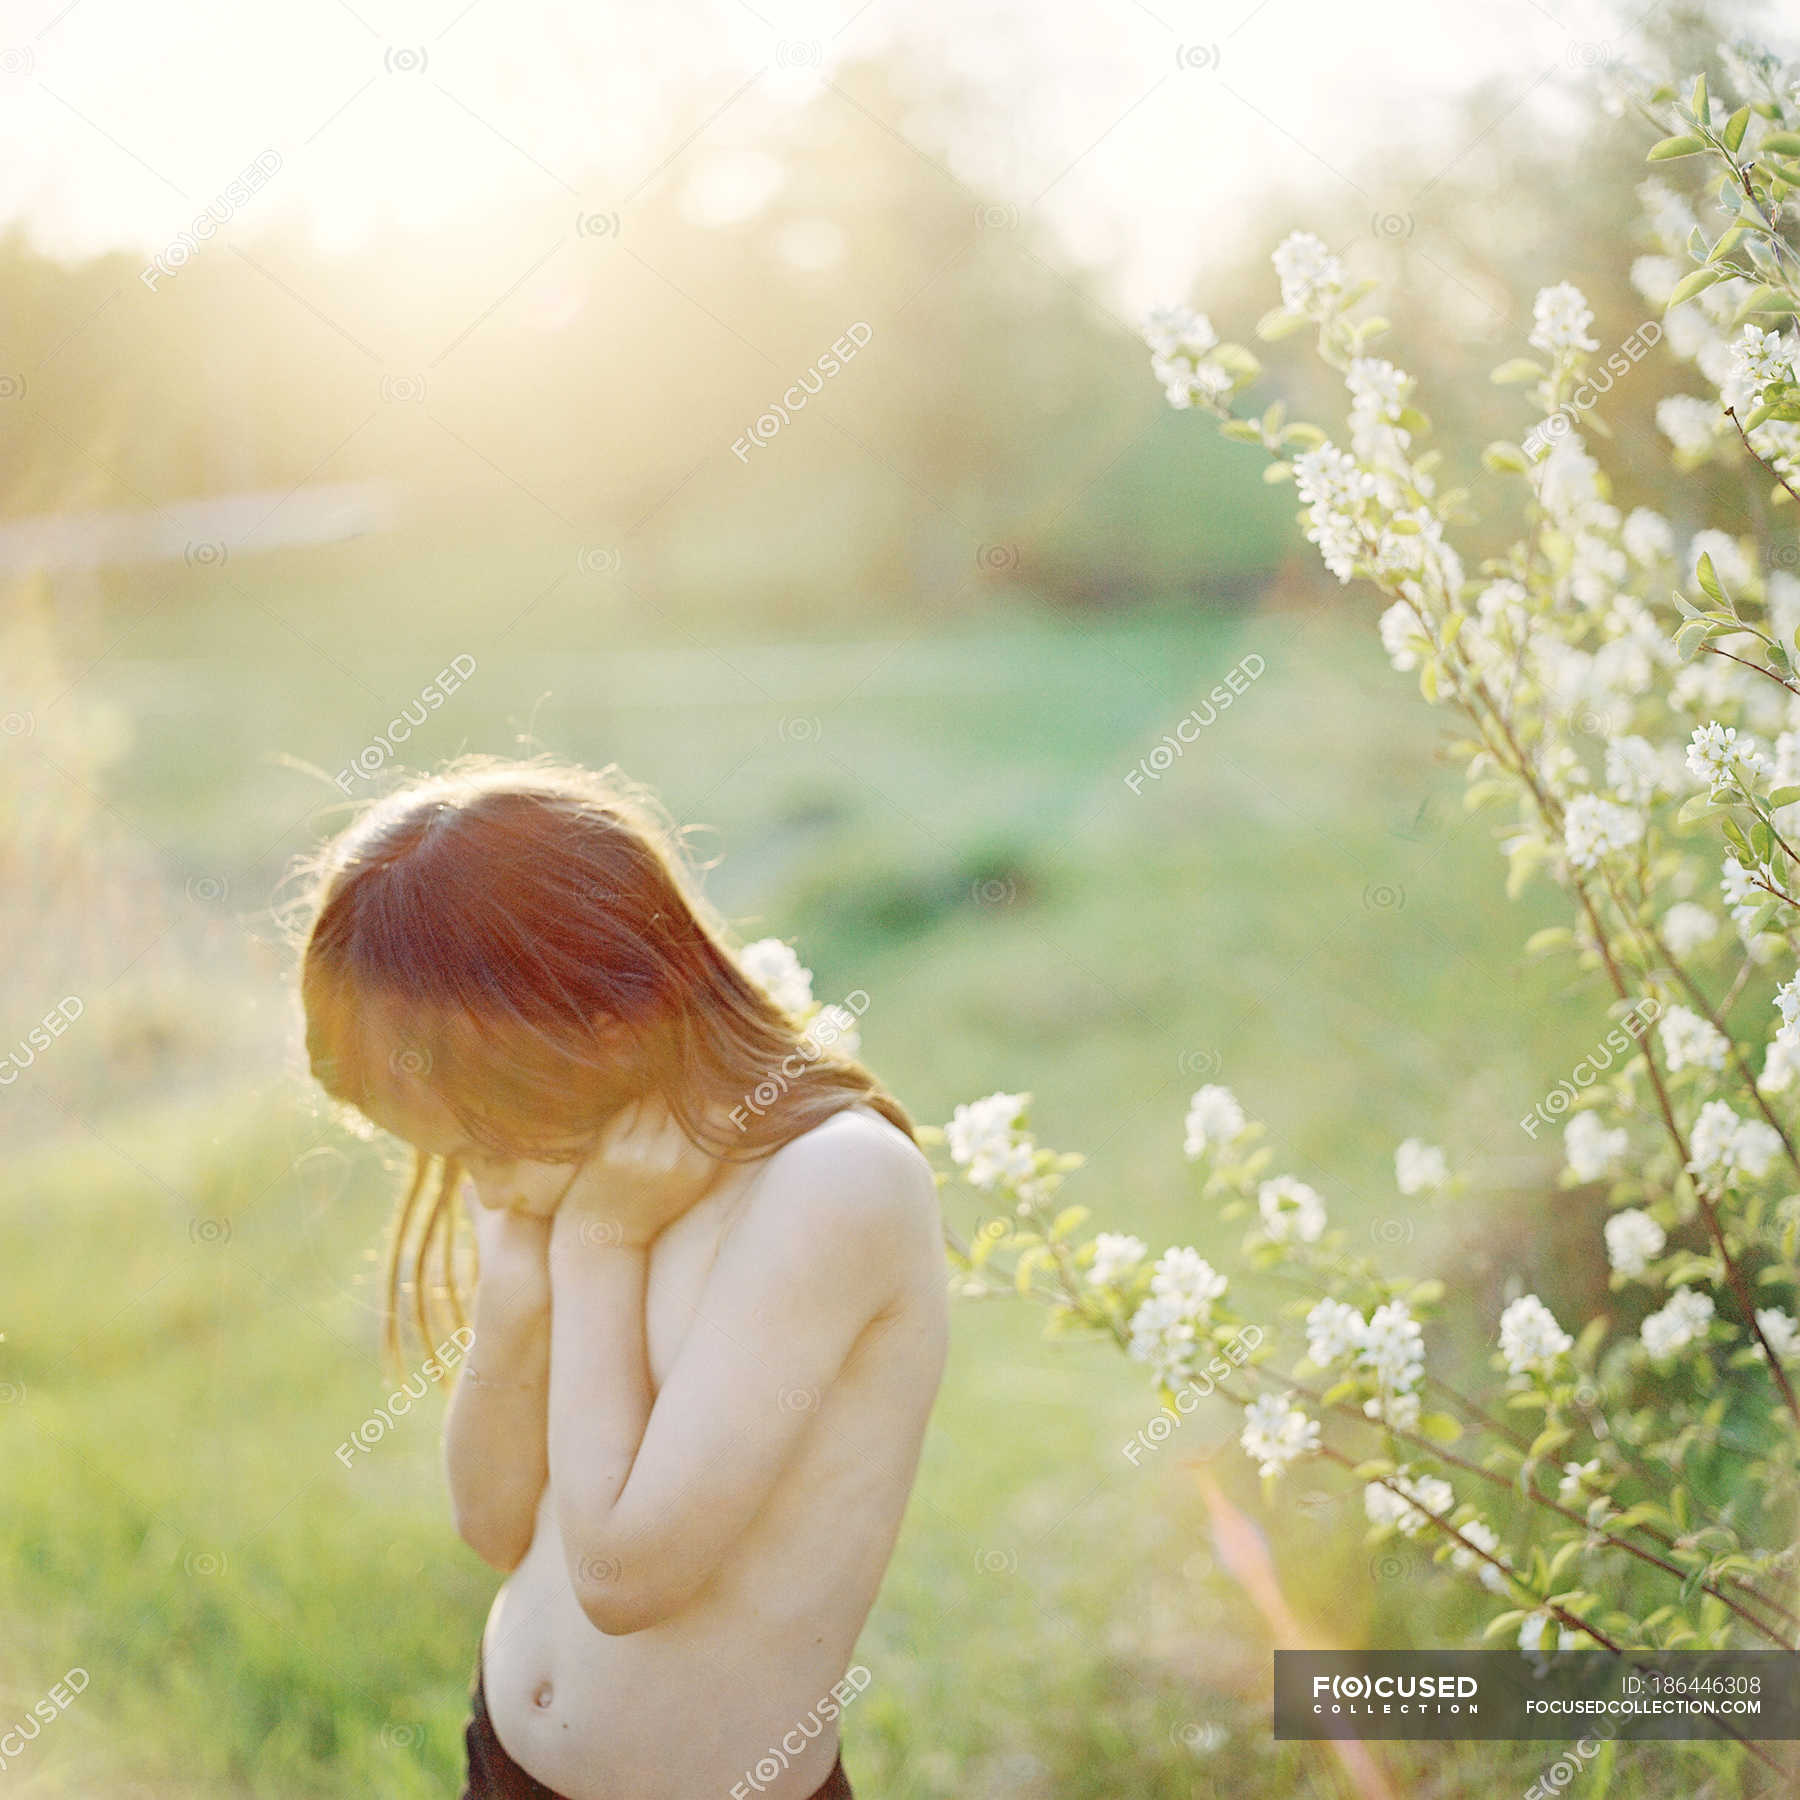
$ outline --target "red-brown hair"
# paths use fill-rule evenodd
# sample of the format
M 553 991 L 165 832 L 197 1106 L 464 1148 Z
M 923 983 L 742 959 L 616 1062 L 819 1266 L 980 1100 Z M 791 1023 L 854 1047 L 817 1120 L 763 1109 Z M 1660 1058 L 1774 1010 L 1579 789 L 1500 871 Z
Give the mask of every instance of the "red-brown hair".
M 701 897 L 683 838 L 647 791 L 611 767 L 596 773 L 552 762 L 468 758 L 376 801 L 314 860 L 317 889 L 300 972 L 312 1074 L 333 1097 L 357 1109 L 398 1071 L 421 1078 L 475 1142 L 502 1155 L 560 1157 L 570 1141 L 590 1136 L 629 1096 L 657 1092 L 695 1145 L 729 1161 L 756 1159 L 851 1105 L 868 1105 L 912 1136 L 911 1118 L 860 1063 L 811 1036 L 738 966 L 727 928 Z M 454 1160 L 417 1153 L 410 1183 L 398 1202 L 386 1256 L 384 1345 L 399 1359 L 401 1294 L 410 1285 L 412 1319 L 427 1349 L 465 1317 L 456 1261 L 461 1170 Z

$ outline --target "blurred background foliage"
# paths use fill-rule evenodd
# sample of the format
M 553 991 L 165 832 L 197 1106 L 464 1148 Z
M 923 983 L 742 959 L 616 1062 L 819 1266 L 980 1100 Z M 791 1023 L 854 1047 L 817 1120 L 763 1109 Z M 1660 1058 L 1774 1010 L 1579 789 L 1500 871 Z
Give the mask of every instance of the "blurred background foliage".
M 1454 1275 L 1460 1298 L 1430 1351 L 1451 1378 L 1480 1365 L 1499 1306 L 1522 1283 L 1569 1317 L 1610 1304 L 1592 1258 L 1600 1201 L 1554 1190 L 1554 1156 L 1515 1121 L 1593 1036 L 1604 1005 L 1519 956 L 1555 903 L 1501 897 L 1499 856 L 1373 637 L 1373 601 L 1321 573 L 1254 457 L 1165 406 L 1104 267 L 1082 267 L 1012 204 L 953 173 L 947 147 L 978 96 L 934 66 L 888 58 L 840 71 L 835 98 L 770 114 L 753 143 L 646 187 L 622 220 L 553 203 L 490 220 L 477 258 L 423 239 L 340 256 L 275 236 L 213 246 L 150 297 L 129 254 L 58 263 L 16 232 L 0 245 L 0 547 L 10 576 L 0 634 L 0 1052 L 67 994 L 83 1015 L 7 1093 L 0 1363 L 0 1726 L 79 1662 L 92 1686 L 5 1778 L 9 1794 L 153 1799 L 451 1792 L 469 1667 L 492 1580 L 449 1532 L 427 1419 L 344 1469 L 332 1453 L 379 1399 L 371 1276 L 397 1156 L 348 1136 L 315 1105 L 296 1057 L 285 871 L 396 771 L 360 779 L 353 759 L 454 655 L 476 671 L 403 750 L 412 769 L 468 749 L 619 762 L 704 832 L 708 891 L 744 933 L 794 939 L 823 999 L 867 989 L 866 1055 L 923 1122 L 996 1087 L 1032 1090 L 1039 1136 L 1092 1158 L 1070 1189 L 1110 1227 L 1232 1258 L 1180 1160 L 1182 1107 L 1202 1080 L 1229 1080 L 1342 1220 L 1406 1268 Z M 1486 1607 L 1391 1547 L 1371 1561 L 1355 1494 L 1310 1476 L 1268 1511 L 1220 1412 L 1135 1467 L 1120 1448 L 1152 1415 L 1149 1389 L 1100 1346 L 1043 1345 L 1025 1312 L 966 1307 L 906 1537 L 860 1654 L 877 1678 L 845 1732 L 859 1793 L 1073 1799 L 1349 1792 L 1324 1751 L 1268 1741 L 1268 1650 L 1290 1639 L 1255 1599 L 1264 1554 L 1310 1642 L 1458 1643 Z M 1303 227 L 1388 284 L 1393 356 L 1414 372 L 1453 470 L 1526 425 L 1523 399 L 1485 376 L 1522 347 L 1537 286 L 1574 280 L 1611 345 L 1652 312 L 1629 285 L 1644 130 L 1604 115 L 1550 138 L 1513 87 L 1470 92 L 1453 160 L 1405 135 L 1317 190 L 1268 193 L 1188 296 L 1239 339 L 1275 300 L 1268 249 Z M 1729 526 L 1738 487 L 1669 471 L 1649 415 L 1685 378 L 1665 346 L 1606 399 L 1623 502 Z M 1542 1770 L 1531 1745 L 1384 1747 L 1396 1793 L 1483 1796 Z M 1143 794 L 1123 777 L 1248 652 L 1268 671 Z M 1441 1215 L 1393 1192 L 1392 1146 L 1407 1134 L 1446 1144 L 1474 1194 Z M 870 341 L 772 441 L 732 454 L 759 415 L 857 321 Z M 1702 1753 L 1666 1745 L 1620 1761 L 1612 1793 L 1688 1795 L 1706 1776 Z M 1663 10 L 1647 27 L 1683 67 L 1759 8 Z M 1342 409 L 1292 355 L 1264 390 L 1332 426 Z M 1272 1276 L 1243 1287 L 1251 1318 L 1291 1301 Z

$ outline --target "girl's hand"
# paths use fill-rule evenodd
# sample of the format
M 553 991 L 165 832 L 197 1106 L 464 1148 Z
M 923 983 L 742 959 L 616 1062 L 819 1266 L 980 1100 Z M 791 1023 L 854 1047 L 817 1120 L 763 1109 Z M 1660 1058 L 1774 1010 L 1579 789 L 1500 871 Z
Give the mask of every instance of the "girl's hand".
M 700 1200 L 718 1181 L 726 1166 L 691 1143 L 660 1096 L 647 1096 L 627 1105 L 607 1126 L 556 1209 L 552 1239 L 558 1244 L 573 1241 L 589 1246 L 644 1248 L 666 1227 Z

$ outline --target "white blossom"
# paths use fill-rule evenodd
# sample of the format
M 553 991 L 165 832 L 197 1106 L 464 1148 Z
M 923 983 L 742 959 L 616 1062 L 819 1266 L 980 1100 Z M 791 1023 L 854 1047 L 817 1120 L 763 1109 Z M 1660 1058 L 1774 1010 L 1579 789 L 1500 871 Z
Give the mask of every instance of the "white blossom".
M 1430 644 L 1421 624 L 1417 608 L 1407 600 L 1396 600 L 1383 611 L 1378 620 L 1378 628 L 1382 643 L 1395 670 L 1404 673 L 1419 667 L 1419 645 Z
M 1583 1462 L 1565 1461 L 1558 1485 L 1558 1500 L 1566 1505 L 1577 1505 L 1583 1500 L 1587 1488 L 1600 1473 L 1601 1465 L 1597 1458 Z
M 1544 1652 L 1544 1633 L 1552 1621 L 1552 1616 L 1547 1610 L 1539 1609 L 1530 1613 L 1521 1621 L 1518 1639 L 1518 1648 L 1529 1656 Z M 1579 1647 L 1585 1641 L 1585 1634 L 1566 1626 L 1558 1626 L 1557 1646 L 1560 1651 Z
M 1687 271 L 1683 264 L 1670 256 L 1644 255 L 1634 260 L 1630 268 L 1630 279 L 1633 286 L 1646 300 L 1659 307 L 1666 306 L 1669 296 Z
M 1456 1528 L 1467 1543 L 1457 1543 L 1452 1550 L 1450 1560 L 1453 1567 L 1459 1570 L 1478 1569 L 1480 1582 L 1490 1591 L 1504 1596 L 1509 1590 L 1505 1569 L 1486 1559 L 1498 1552 L 1499 1540 L 1497 1533 L 1483 1520 L 1473 1519 Z
M 779 1008 L 796 1015 L 805 1012 L 813 1005 L 812 971 L 802 966 L 793 948 L 780 939 L 770 937 L 750 943 L 739 952 L 737 960 L 746 976 L 765 991 Z
M 1779 1361 L 1788 1361 L 1800 1352 L 1800 1323 L 1790 1314 L 1780 1309 L 1768 1308 L 1756 1310 L 1756 1320 L 1769 1349 Z
M 1658 401 L 1654 415 L 1658 428 L 1666 435 L 1677 452 L 1689 456 L 1700 455 L 1710 448 L 1723 417 L 1716 403 L 1687 395 L 1670 395 Z
M 1346 285 L 1342 264 L 1316 235 L 1297 231 L 1290 234 L 1273 253 L 1272 262 L 1280 283 L 1284 308 L 1319 320 L 1329 315 L 1342 296 Z
M 1280 1475 L 1289 1463 L 1318 1449 L 1320 1438 L 1320 1424 L 1292 1405 L 1292 1393 L 1259 1396 L 1247 1405 L 1240 1440 L 1241 1447 L 1259 1463 L 1260 1473 L 1266 1477 Z
M 1366 1328 L 1362 1314 L 1347 1303 L 1331 1297 L 1324 1297 L 1314 1304 L 1306 1317 L 1307 1355 L 1312 1362 L 1323 1370 L 1360 1351 Z
M 1745 324 L 1739 336 L 1732 344 L 1733 369 L 1756 391 L 1774 381 L 1790 381 L 1794 378 L 1793 347 L 1778 331 L 1760 329 L 1755 324 Z
M 1565 814 L 1565 849 L 1571 863 L 1579 869 L 1594 869 L 1604 856 L 1629 848 L 1642 840 L 1647 826 L 1644 815 L 1636 809 L 1619 805 L 1592 794 L 1580 794 L 1570 801 Z
M 1640 1330 L 1641 1341 L 1649 1354 L 1658 1361 L 1673 1355 L 1705 1335 L 1715 1312 L 1714 1302 L 1710 1296 L 1683 1286 L 1676 1289 L 1664 1307 L 1644 1320 Z
M 1764 890 L 1757 886 L 1755 872 L 1745 867 L 1736 856 L 1728 853 L 1722 860 L 1721 886 L 1723 897 L 1733 921 L 1740 929 L 1747 928 L 1761 907 L 1765 897 Z
M 1564 1129 L 1564 1156 L 1570 1171 L 1579 1182 L 1593 1182 L 1616 1174 L 1628 1147 L 1628 1131 L 1622 1126 L 1609 1129 L 1602 1125 L 1597 1114 L 1591 1109 L 1577 1113 Z
M 1113 1285 L 1132 1272 L 1141 1264 L 1147 1252 L 1147 1245 L 1136 1236 L 1102 1232 L 1094 1239 L 1095 1255 L 1087 1273 L 1087 1280 L 1094 1286 Z
M 1197 1341 L 1196 1320 L 1178 1301 L 1167 1297 L 1148 1296 L 1132 1315 L 1127 1355 L 1148 1365 L 1159 1380 L 1175 1387 L 1191 1376 Z
M 1775 997 L 1776 1008 L 1782 1022 L 1777 1033 L 1778 1037 L 1790 1040 L 1800 1036 L 1800 972 L 1778 988 Z
M 1686 1007 L 1676 1005 L 1668 1008 L 1659 1022 L 1659 1036 L 1668 1070 L 1675 1072 L 1687 1067 L 1701 1067 L 1717 1071 L 1723 1069 L 1729 1042 L 1710 1022 Z
M 1001 1182 L 1015 1182 L 1031 1174 L 1036 1151 L 1032 1138 L 1018 1126 L 1019 1117 L 1030 1101 L 1030 1094 L 996 1092 L 970 1104 L 959 1105 L 945 1129 L 947 1147 L 954 1163 L 963 1168 L 972 1186 L 988 1192 Z
M 1511 1302 L 1502 1314 L 1499 1329 L 1499 1344 L 1509 1372 L 1516 1375 L 1535 1369 L 1543 1369 L 1572 1347 L 1573 1339 L 1560 1328 L 1551 1312 L 1536 1295 L 1527 1294 Z
M 1708 909 L 1694 902 L 1684 901 L 1672 906 L 1661 922 L 1662 936 L 1671 953 L 1677 957 L 1685 957 L 1716 936 L 1719 929 L 1719 921 Z
M 1534 302 L 1534 327 L 1528 338 L 1530 345 L 1548 352 L 1576 349 L 1590 351 L 1598 348 L 1598 343 L 1586 334 L 1593 321 L 1593 313 L 1580 290 L 1566 282 L 1539 290 Z
M 1632 1279 L 1642 1278 L 1650 1261 L 1661 1254 L 1666 1244 L 1666 1235 L 1661 1226 L 1646 1213 L 1638 1209 L 1627 1209 L 1614 1214 L 1606 1221 L 1603 1232 L 1609 1261 L 1614 1270 Z
M 1289 1174 L 1261 1182 L 1257 1199 L 1267 1235 L 1277 1241 L 1316 1242 L 1326 1227 L 1326 1211 L 1323 1201 L 1313 1188 Z
M 1744 1174 L 1754 1179 L 1763 1176 L 1782 1144 L 1778 1133 L 1761 1120 L 1740 1119 L 1727 1102 L 1712 1099 L 1701 1108 L 1689 1136 L 1690 1160 L 1687 1166 L 1701 1181 L 1702 1185 L 1717 1191 L 1735 1175 Z
M 1147 317 L 1143 333 L 1144 340 L 1158 357 L 1171 357 L 1184 353 L 1203 354 L 1218 345 L 1218 336 L 1208 317 L 1185 306 L 1178 305 L 1153 309 Z
M 1794 1085 L 1796 1076 L 1800 1076 L 1800 1036 L 1778 1033 L 1770 1042 L 1765 1053 L 1764 1063 L 1757 1085 L 1765 1093 L 1779 1093 L 1787 1091 Z
M 1212 1302 L 1224 1294 L 1228 1285 L 1227 1278 L 1220 1274 L 1193 1247 L 1172 1247 L 1163 1253 L 1154 1266 L 1150 1288 L 1150 1296 L 1177 1306 L 1198 1325 L 1210 1321 Z
M 1422 1329 L 1418 1321 L 1412 1318 L 1405 1302 L 1395 1299 L 1378 1307 L 1365 1326 L 1358 1354 L 1358 1363 L 1372 1370 L 1382 1389 L 1401 1394 L 1412 1389 L 1422 1377 L 1424 1365 Z
M 1191 1096 L 1185 1119 L 1185 1155 L 1191 1160 L 1231 1143 L 1246 1129 L 1247 1120 L 1242 1107 L 1228 1087 L 1208 1083 Z
M 1402 1195 L 1411 1196 L 1443 1189 L 1449 1178 L 1445 1153 L 1441 1148 L 1427 1145 L 1417 1138 L 1408 1138 L 1398 1146 L 1395 1153 L 1396 1184 Z
M 1687 766 L 1695 779 L 1714 787 L 1730 782 L 1742 782 L 1746 776 L 1753 779 L 1766 771 L 1768 761 L 1752 740 L 1739 734 L 1737 730 L 1713 721 L 1694 730 L 1686 754 Z
M 1624 523 L 1621 533 L 1625 548 L 1634 560 L 1647 567 L 1672 557 L 1674 548 L 1673 531 L 1667 519 L 1651 509 L 1638 507 L 1629 514 Z
M 1365 1515 L 1372 1526 L 1392 1526 L 1405 1536 L 1413 1536 L 1431 1524 L 1431 1516 L 1446 1517 L 1455 1505 L 1454 1492 L 1449 1482 L 1437 1476 L 1414 1477 L 1408 1471 L 1400 1471 L 1383 1481 L 1371 1481 L 1364 1486 Z

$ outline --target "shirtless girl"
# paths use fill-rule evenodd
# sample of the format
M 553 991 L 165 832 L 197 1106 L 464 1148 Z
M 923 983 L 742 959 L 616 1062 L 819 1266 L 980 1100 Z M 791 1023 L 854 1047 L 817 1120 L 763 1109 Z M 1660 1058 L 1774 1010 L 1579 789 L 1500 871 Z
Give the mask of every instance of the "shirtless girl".
M 397 1354 L 402 1299 L 427 1347 L 462 1318 L 457 1214 L 471 1200 L 478 1259 L 470 1345 L 449 1406 L 445 1462 L 458 1532 L 507 1578 L 490 1611 L 477 1666 L 464 1800 L 516 1795 L 586 1800 L 769 1800 L 847 1795 L 836 1722 L 870 1676 L 850 1660 L 895 1543 L 946 1354 L 946 1278 L 935 1184 L 903 1110 L 858 1063 L 810 1036 L 742 971 L 693 888 L 677 843 L 644 795 L 613 773 L 481 761 L 383 799 L 326 851 L 302 978 L 312 1069 L 327 1091 L 412 1147 L 416 1173 L 397 1215 L 388 1262 L 388 1348 Z

